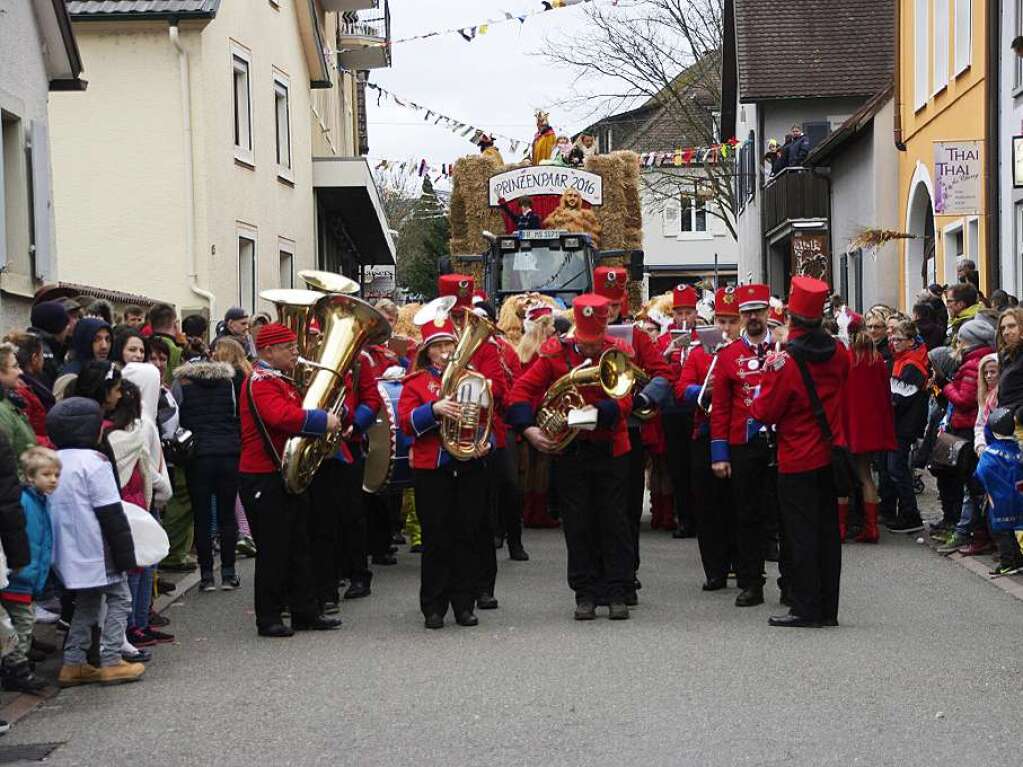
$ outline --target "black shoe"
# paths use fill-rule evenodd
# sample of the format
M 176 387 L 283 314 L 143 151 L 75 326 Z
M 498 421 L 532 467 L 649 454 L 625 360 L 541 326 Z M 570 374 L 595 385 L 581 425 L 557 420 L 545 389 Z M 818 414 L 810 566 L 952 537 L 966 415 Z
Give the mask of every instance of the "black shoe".
M 126 653 L 122 653 L 122 658 L 125 662 L 132 663 L 148 663 L 152 658 L 152 654 L 149 650 L 142 648 L 136 648 L 136 653 L 132 654 Z
M 199 592 L 213 592 L 217 591 L 216 586 L 212 576 L 208 577 L 203 577 L 200 582 L 199 587 Z
M 578 621 L 585 621 L 594 620 L 596 616 L 595 611 L 595 606 L 593 602 L 588 600 L 582 600 L 577 603 L 574 613 L 574 619 Z
M 642 584 L 639 580 L 638 578 L 634 578 L 633 584 L 633 588 L 638 591 L 642 589 Z
M 395 545 L 390 545 L 388 548 L 388 553 L 392 554 L 396 554 L 399 548 Z
M 405 536 L 401 532 L 397 532 L 392 537 L 392 543 L 394 544 L 403 545 L 407 543 Z
M 159 566 L 159 570 L 167 572 L 186 573 L 191 573 L 198 569 L 198 565 L 193 562 L 183 562 L 179 563 L 161 563 Z
M 889 532 L 893 534 L 908 534 L 918 532 L 923 530 L 923 522 L 918 518 L 914 519 L 900 519 L 894 524 L 888 527 Z
M 340 628 L 342 624 L 341 619 L 322 615 L 319 615 L 311 619 L 304 620 L 292 619 L 292 629 L 296 631 L 322 631 L 335 630 Z
M 376 565 L 387 566 L 396 565 L 398 562 L 397 558 L 392 554 L 388 554 L 384 555 L 373 555 L 371 559 L 372 563 Z
M 672 533 L 672 537 L 675 539 L 686 539 L 696 537 L 696 533 L 691 527 L 680 525 Z
M 624 602 L 618 601 L 610 602 L 609 609 L 609 620 L 625 620 L 629 619 L 630 615 L 628 606 Z
M 727 588 L 727 578 L 717 578 L 706 581 L 702 587 L 702 591 L 710 592 L 720 590 Z
M 226 576 L 222 575 L 221 582 L 221 590 L 226 591 L 233 591 L 240 588 L 240 578 L 236 575 L 228 575 Z
M 504 544 L 504 536 L 494 536 L 494 546 L 495 550 L 503 548 Z
M 173 593 L 176 589 L 176 585 L 167 579 L 163 578 L 158 580 L 157 589 L 158 594 L 168 594 Z
M 155 628 L 162 628 L 170 625 L 170 619 L 161 614 L 150 611 L 149 626 Z
M 826 627 L 838 627 L 839 625 L 837 618 L 826 618 L 821 620 L 821 626 Z
M 338 602 L 334 601 L 325 601 L 321 607 L 321 613 L 324 615 L 336 615 L 340 613 L 340 608 Z
M 423 549 L 422 544 L 414 544 L 409 548 L 409 553 L 422 553 Z
M 426 616 L 424 623 L 425 628 L 430 629 L 440 629 L 444 627 L 444 617 L 437 613 Z
M 292 637 L 294 633 L 293 629 L 281 623 L 277 623 L 266 626 L 262 626 L 258 627 L 258 635 L 262 637 L 283 638 Z
M 736 597 L 735 604 L 738 607 L 746 607 L 759 605 L 764 603 L 763 588 L 746 588 Z
M 484 593 L 477 598 L 476 603 L 477 608 L 484 610 L 497 609 L 499 605 L 498 600 L 491 594 Z
M 456 617 L 456 621 L 459 626 L 468 627 L 473 627 L 478 625 L 479 621 L 476 615 L 469 611 L 459 613 Z
M 820 627 L 820 623 L 790 613 L 785 615 L 771 616 L 768 621 L 770 626 L 779 627 L 814 628 Z
M 371 594 L 371 588 L 369 582 L 359 581 L 353 581 L 344 594 L 343 599 L 348 600 L 357 599 L 367 597 Z
M 523 547 L 521 543 L 517 544 L 508 543 L 509 559 L 515 561 L 529 561 L 529 556 Z
M 33 673 L 27 661 L 16 666 L 4 669 L 2 684 L 2 688 L 7 691 L 20 692 L 35 694 L 40 692 L 48 686 L 46 681 Z
M 638 594 L 634 591 L 628 591 L 625 595 L 624 599 L 625 605 L 629 607 L 633 607 L 638 606 Z

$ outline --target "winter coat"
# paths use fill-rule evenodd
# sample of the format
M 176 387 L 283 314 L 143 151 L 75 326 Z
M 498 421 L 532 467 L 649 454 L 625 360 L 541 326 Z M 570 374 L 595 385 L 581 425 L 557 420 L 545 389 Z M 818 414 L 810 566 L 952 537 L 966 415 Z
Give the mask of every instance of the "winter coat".
M 39 444 L 50 446 L 45 429 L 45 415 L 54 402 L 51 394 L 49 398 L 49 406 L 45 405 L 38 395 L 36 389 L 23 380 L 15 390 L 15 394 L 24 404 L 23 412 Z
M 111 326 L 102 319 L 92 317 L 88 317 L 81 320 L 76 324 L 71 340 L 71 349 L 74 356 L 64 364 L 60 371 L 60 375 L 71 374 L 78 374 L 85 363 L 94 359 L 92 345 L 96 335 L 102 328 L 111 331 Z
M 786 153 L 788 167 L 802 167 L 810 151 L 810 147 L 809 138 L 805 135 L 803 135 L 789 144 Z
M 979 458 L 975 476 L 991 500 L 991 507 L 988 513 L 988 521 L 993 532 L 1010 532 L 1017 529 L 1023 529 L 1023 496 L 1017 488 L 1023 480 L 1023 465 L 1019 443 L 1014 439 L 994 439 L 989 430 L 987 448 Z
M 932 320 L 919 319 L 916 324 L 919 334 L 927 349 L 933 349 L 944 345 L 946 336 L 947 326 Z
M 53 537 L 47 497 L 32 487 L 26 487 L 21 494 L 21 505 L 24 513 L 27 537 L 32 558 L 28 565 L 10 574 L 8 584 L 4 591 L 38 598 L 44 593 L 50 570 L 52 559 Z
M 97 450 L 102 426 L 102 409 L 98 403 L 84 398 L 72 397 L 57 403 L 47 416 L 47 432 L 59 451 L 62 464 L 61 481 L 50 499 L 51 526 L 53 533 L 53 568 L 68 589 L 96 588 L 117 583 L 122 577 L 122 573 L 136 567 L 132 534 L 121 501 L 113 467 L 105 456 Z
M 144 509 L 150 509 L 153 505 L 162 506 L 169 500 L 172 494 L 172 488 L 155 425 L 144 419 L 136 419 L 128 428 L 112 430 L 107 435 L 107 441 L 111 448 L 115 459 L 119 484 L 122 488 L 126 487 L 137 469 L 141 482 L 141 503 L 128 498 Z
M 0 431 L 0 547 L 6 556 L 8 568 L 17 569 L 28 565 L 31 560 L 30 548 L 26 532 L 25 516 L 21 503 L 21 487 L 18 480 L 18 463 L 7 437 Z
M 1015 355 L 1010 356 L 1003 352 L 999 357 L 998 407 L 1008 408 L 1015 413 L 1023 404 L 1023 348 L 1016 350 Z
M 894 422 L 896 437 L 901 440 L 914 440 L 923 435 L 928 419 L 928 396 L 927 383 L 929 376 L 929 364 L 926 346 L 918 344 L 912 348 L 897 355 L 894 361 L 890 381 L 890 387 L 894 416 Z
M 52 389 L 54 383 L 58 377 L 65 362 L 66 346 L 58 340 L 53 334 L 35 327 L 30 327 L 26 331 L 40 339 L 42 347 L 43 359 L 43 370 L 40 376 L 40 380 L 48 389 Z
M 160 431 L 157 423 L 159 404 L 162 393 L 159 371 L 156 367 L 148 363 L 129 363 L 123 368 L 122 375 L 139 389 L 142 415 L 128 431 L 137 431 L 145 450 L 146 466 L 143 478 L 144 485 L 150 488 L 147 499 L 149 504 L 161 507 L 169 500 L 172 494 L 172 488 L 167 466 L 164 460 Z M 121 458 L 117 457 L 121 482 L 125 481 Z M 107 438 L 113 448 L 118 437 L 112 441 Z
M 20 457 L 25 450 L 37 444 L 34 432 L 25 415 L 15 403 L 7 392 L 1 392 L 0 397 L 0 430 L 7 436 L 16 457 Z
M 972 430 L 976 419 L 978 408 L 977 394 L 978 388 L 978 370 L 980 359 L 992 351 L 989 347 L 983 346 L 972 349 L 965 353 L 953 379 L 942 388 L 942 395 L 954 406 L 949 425 L 952 431 Z
M 178 344 L 177 340 L 174 336 L 164 333 L 153 333 L 153 337 L 157 337 L 163 340 L 167 345 L 170 352 L 163 383 L 168 386 L 171 385 L 174 370 L 181 364 L 183 355 L 182 347 Z
M 845 390 L 844 422 L 849 449 L 852 454 L 862 454 L 891 451 L 896 449 L 895 422 L 890 389 L 888 368 L 884 358 L 879 355 L 865 354 L 858 356 L 853 353 Z
M 195 440 L 195 457 L 212 456 L 239 456 L 241 448 L 240 424 L 234 379 L 234 370 L 230 364 L 222 362 L 192 362 L 180 366 L 175 372 L 172 393 L 179 406 L 180 425 L 192 432 Z
M 979 302 L 965 309 L 955 317 L 950 320 L 950 328 L 949 341 L 951 345 L 957 338 L 959 329 L 963 324 L 977 316 L 977 314 L 983 307 Z

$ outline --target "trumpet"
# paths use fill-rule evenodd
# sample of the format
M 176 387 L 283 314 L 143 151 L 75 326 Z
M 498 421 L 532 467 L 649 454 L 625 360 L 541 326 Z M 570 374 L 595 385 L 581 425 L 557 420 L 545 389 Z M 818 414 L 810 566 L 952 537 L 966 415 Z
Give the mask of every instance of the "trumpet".
M 697 406 L 701 408 L 709 416 L 712 410 L 712 403 L 708 404 L 705 408 L 703 403 L 705 394 L 714 372 L 718 359 L 717 355 L 720 350 L 729 344 L 729 339 L 722 333 L 722 339 L 714 348 L 712 353 L 713 357 L 710 365 L 697 397 Z

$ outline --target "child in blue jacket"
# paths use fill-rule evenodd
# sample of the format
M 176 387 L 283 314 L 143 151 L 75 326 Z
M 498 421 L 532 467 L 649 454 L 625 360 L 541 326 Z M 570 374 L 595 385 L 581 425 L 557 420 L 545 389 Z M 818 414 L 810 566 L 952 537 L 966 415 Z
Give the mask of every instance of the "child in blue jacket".
M 981 455 L 975 474 L 976 479 L 982 484 L 989 499 L 988 523 L 998 548 L 1000 564 L 990 573 L 994 576 L 1012 574 L 1023 568 L 1023 556 L 1015 532 L 1023 528 L 1023 460 L 1019 443 L 1014 439 L 1015 420 L 1011 411 L 1006 408 L 997 408 L 990 413 L 986 427 L 987 447 Z
M 47 498 L 58 486 L 61 468 L 60 459 L 55 451 L 35 445 L 21 455 L 22 472 L 29 484 L 22 489 L 21 500 L 31 556 L 29 565 L 10 573 L 7 587 L 0 594 L 0 602 L 9 615 L 17 634 L 17 643 L 12 651 L 3 657 L 0 668 L 3 690 L 37 693 L 48 685 L 31 671 L 28 660 L 34 624 L 34 612 L 33 599 L 41 596 L 46 586 L 52 559 L 53 538 Z

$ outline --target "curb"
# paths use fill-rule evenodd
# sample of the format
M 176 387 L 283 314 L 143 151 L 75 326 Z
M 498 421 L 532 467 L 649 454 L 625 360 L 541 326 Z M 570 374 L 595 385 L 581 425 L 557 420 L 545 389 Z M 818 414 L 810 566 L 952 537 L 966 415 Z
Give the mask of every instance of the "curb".
M 1010 576 L 992 578 L 989 574 L 989 568 L 975 557 L 966 557 L 956 552 L 945 557 L 955 562 L 960 566 L 980 576 L 987 582 L 1023 602 L 1023 582 Z
M 39 696 L 26 693 L 19 693 L 8 703 L 0 708 L 0 718 L 11 724 L 15 723 L 30 713 L 43 703 L 57 697 L 61 691 L 59 687 L 47 688 L 45 694 Z M 184 575 L 181 579 L 174 581 L 176 588 L 173 593 L 161 595 L 153 601 L 153 607 L 156 612 L 161 614 L 177 601 L 187 594 L 198 585 L 200 578 L 198 570 Z

